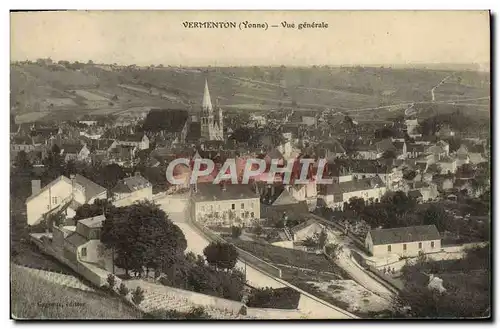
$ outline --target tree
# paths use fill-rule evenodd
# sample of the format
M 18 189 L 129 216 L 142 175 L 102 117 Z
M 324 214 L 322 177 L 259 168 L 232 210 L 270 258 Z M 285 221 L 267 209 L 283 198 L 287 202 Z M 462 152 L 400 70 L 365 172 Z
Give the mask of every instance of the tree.
M 122 282 L 119 287 L 119 291 L 118 289 L 119 294 L 123 296 L 127 296 L 129 292 L 129 289 L 125 286 L 126 285 Z
M 255 235 L 260 236 L 263 234 L 263 230 L 262 226 L 258 225 L 257 225 L 253 227 L 253 232 Z
M 84 204 L 76 209 L 76 213 L 72 220 L 78 220 L 87 218 L 94 217 L 105 214 L 114 207 L 110 201 L 106 200 L 101 200 L 97 199 L 99 200 L 95 200 L 93 204 Z
M 88 60 L 87 64 L 89 65 L 93 65 L 95 63 L 91 60 Z
M 114 275 L 112 274 L 108 274 L 107 279 L 108 287 L 110 290 L 114 290 L 114 287 L 116 283 L 116 279 Z
M 326 254 L 336 260 L 339 256 L 343 250 L 343 246 L 337 243 L 332 243 L 325 246 L 325 250 Z
M 327 233 L 325 230 L 323 230 L 319 233 L 318 237 L 317 242 L 318 240 L 318 247 L 319 249 L 323 249 L 325 246 L 328 238 Z
M 426 209 L 422 215 L 422 220 L 424 225 L 436 225 L 438 231 L 442 231 L 446 230 L 448 221 L 448 215 L 443 207 L 436 205 L 432 204 L 429 208 Z
M 21 151 L 17 154 L 15 162 L 15 166 L 18 172 L 27 173 L 31 172 L 32 166 L 25 151 Z
M 144 290 L 139 286 L 138 285 L 134 291 L 133 289 L 132 296 L 132 301 L 135 303 L 133 304 L 139 305 L 144 299 Z
M 237 226 L 233 226 L 231 227 L 232 237 L 235 238 L 239 238 L 241 236 L 242 232 L 242 231 L 241 227 Z
M 57 227 L 64 223 L 64 216 L 62 212 L 54 212 L 56 213 L 49 214 L 46 219 L 46 222 L 47 228 L 51 233 L 52 231 L 52 227 L 55 226 Z
M 130 269 L 142 274 L 144 269 L 148 272 L 150 268 L 156 271 L 173 271 L 172 267 L 183 253 L 187 246 L 187 242 L 180 228 L 171 222 L 163 210 L 153 203 L 149 202 L 140 202 L 127 207 L 112 208 L 108 210 L 100 238 L 105 247 L 114 251 L 114 259 L 117 265 L 124 269 L 128 275 Z
M 227 270 L 233 269 L 236 264 L 238 255 L 236 248 L 232 245 L 227 243 L 216 242 L 212 242 L 204 249 L 203 253 L 205 256 L 208 263 L 213 266 L 217 269 L 219 268 Z
M 349 210 L 353 211 L 357 214 L 361 214 L 363 210 L 365 207 L 365 203 L 364 199 L 357 197 L 353 197 L 349 199 L 348 208 Z

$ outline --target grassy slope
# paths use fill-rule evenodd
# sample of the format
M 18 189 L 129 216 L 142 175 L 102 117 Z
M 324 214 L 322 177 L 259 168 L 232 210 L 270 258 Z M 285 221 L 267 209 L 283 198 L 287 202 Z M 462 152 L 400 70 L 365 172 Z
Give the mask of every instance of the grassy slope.
M 64 288 L 58 285 L 39 278 L 32 274 L 17 268 L 12 268 L 11 277 L 11 314 L 13 318 L 18 319 L 137 319 L 142 318 L 142 314 L 120 300 L 109 296 L 103 293 L 91 293 L 69 288 Z M 57 305 L 47 305 L 47 303 L 57 303 Z

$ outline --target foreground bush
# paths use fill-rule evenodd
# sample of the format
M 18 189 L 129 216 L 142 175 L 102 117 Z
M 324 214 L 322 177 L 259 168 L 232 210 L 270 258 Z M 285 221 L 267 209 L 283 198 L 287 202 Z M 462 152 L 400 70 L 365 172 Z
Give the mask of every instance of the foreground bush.
M 247 306 L 251 307 L 262 308 L 294 309 L 297 309 L 300 297 L 300 293 L 293 289 L 288 287 L 280 288 L 275 289 L 267 287 L 268 288 L 254 290 L 248 299 Z

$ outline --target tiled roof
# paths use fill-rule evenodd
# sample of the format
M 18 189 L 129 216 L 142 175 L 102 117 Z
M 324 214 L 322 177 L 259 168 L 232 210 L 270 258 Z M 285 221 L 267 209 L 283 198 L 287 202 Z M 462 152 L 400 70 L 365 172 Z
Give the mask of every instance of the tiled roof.
M 66 238 L 66 241 L 76 247 L 77 247 L 84 244 L 88 241 L 85 237 L 75 232 L 71 234 Z
M 99 195 L 106 191 L 107 190 L 103 187 L 93 182 L 85 177 L 81 175 L 77 174 L 76 176 L 75 174 L 75 183 L 76 183 L 81 186 L 85 189 L 85 197 L 86 201 L 90 200 L 90 199 Z
M 144 136 L 143 134 L 134 134 L 132 135 L 123 135 L 118 137 L 117 139 L 118 141 L 133 142 L 141 142 Z
M 372 239 L 373 245 L 383 245 L 388 244 L 403 243 L 434 240 L 440 240 L 440 235 L 435 225 L 425 225 L 423 226 L 416 226 L 406 227 L 387 229 L 379 229 L 371 230 L 369 233 Z
M 62 150 L 64 154 L 75 154 L 79 153 L 83 146 L 80 144 L 64 144 L 60 146 L 61 152 Z
M 342 182 L 337 184 L 327 185 L 327 193 L 329 194 L 338 195 L 340 199 L 342 194 L 357 191 L 362 191 L 377 188 L 385 187 L 385 185 L 379 177 L 375 177 L 371 178 L 359 179 L 354 179 L 350 181 Z
M 78 221 L 78 223 L 80 223 L 85 226 L 92 228 L 102 227 L 103 223 L 106 219 L 104 215 L 101 215 L 97 216 L 83 219 Z
M 118 193 L 129 193 L 142 189 L 146 188 L 151 186 L 151 183 L 143 177 L 139 175 L 135 175 L 135 176 L 128 177 L 121 180 L 118 183 L 113 190 L 113 192 Z
M 250 185 L 242 184 L 235 185 L 229 184 L 225 184 L 225 191 L 221 186 L 217 184 L 207 183 L 197 184 L 197 192 L 193 192 L 193 199 L 197 202 L 222 201 L 220 200 L 234 200 L 247 199 L 260 198 L 252 189 Z

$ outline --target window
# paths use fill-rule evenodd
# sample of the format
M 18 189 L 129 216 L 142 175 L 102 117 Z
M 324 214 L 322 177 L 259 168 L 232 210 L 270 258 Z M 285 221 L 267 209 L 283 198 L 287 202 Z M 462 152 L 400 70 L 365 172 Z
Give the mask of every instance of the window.
M 244 209 L 244 203 L 241 203 L 241 209 Z
M 85 247 L 81 249 L 81 253 L 82 257 L 86 257 L 87 255 L 87 248 Z
M 391 245 L 388 245 L 387 250 L 389 252 L 391 252 Z
M 201 211 L 205 211 L 205 207 L 203 206 L 201 206 Z
M 231 206 L 232 210 L 235 210 L 235 204 L 232 204 Z
M 431 241 L 431 248 L 434 248 L 434 241 Z
M 407 244 L 403 244 L 403 250 L 406 251 L 407 249 Z
M 57 199 L 59 198 L 55 197 L 52 197 L 52 202 L 53 204 L 57 204 L 58 199 L 57 201 Z
M 418 244 L 418 248 L 421 249 L 422 249 L 422 242 L 419 242 Z

